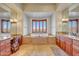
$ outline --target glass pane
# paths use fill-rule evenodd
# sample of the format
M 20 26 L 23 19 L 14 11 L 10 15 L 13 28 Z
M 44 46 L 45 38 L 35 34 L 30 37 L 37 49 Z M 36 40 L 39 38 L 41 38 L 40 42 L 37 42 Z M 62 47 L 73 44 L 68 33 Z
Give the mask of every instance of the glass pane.
M 46 30 L 47 24 L 45 20 L 44 23 L 43 27 L 44 25 L 43 29 L 44 27 L 44 32 L 46 32 Z
M 33 32 L 38 32 L 38 33 L 42 32 L 46 32 L 47 28 L 47 22 L 43 20 L 37 20 L 35 21 L 36 20 L 32 21 L 32 26 Z
M 69 21 L 69 31 L 71 34 L 72 30 L 72 23 L 73 22 Z
M 8 22 L 8 32 L 10 32 L 11 24 L 12 23 Z
M 72 29 L 73 33 L 77 33 L 77 22 L 76 21 L 72 21 Z
M 3 24 L 3 32 L 6 32 L 7 30 L 7 22 L 5 21 L 4 20 L 2 26 Z
M 42 23 L 44 22 L 40 21 L 40 32 L 42 32 Z
M 35 32 L 35 21 L 32 22 L 33 32 Z
M 37 32 L 39 32 L 39 21 L 37 21 Z

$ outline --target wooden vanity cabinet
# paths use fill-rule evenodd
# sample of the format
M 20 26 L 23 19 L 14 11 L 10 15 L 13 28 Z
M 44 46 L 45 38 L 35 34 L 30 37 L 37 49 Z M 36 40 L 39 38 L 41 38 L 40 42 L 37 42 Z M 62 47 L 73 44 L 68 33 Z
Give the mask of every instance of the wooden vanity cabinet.
M 19 48 L 19 38 L 17 37 L 13 37 L 13 39 L 11 41 L 11 49 L 12 53 L 16 52 Z
M 66 50 L 65 50 L 69 55 L 73 55 L 73 40 L 67 37 L 65 38 Z
M 79 40 L 73 40 L 73 55 L 75 56 L 79 56 Z
M 71 39 L 68 37 L 62 35 L 58 35 L 56 40 L 56 44 L 63 50 L 68 54 L 71 55 L 73 55 L 73 39 Z
M 59 35 L 57 35 L 56 39 L 56 43 L 59 47 L 60 46 L 59 43 L 60 45 L 60 40 Z
M 18 50 L 20 45 L 22 44 L 22 36 L 20 35 L 10 38 L 8 38 L 4 40 L 0 40 L 0 56 L 6 56 L 10 55 Z
M 22 39 L 23 39 L 22 35 L 20 35 L 18 36 L 19 40 L 19 45 L 22 45 Z
M 5 39 L 7 40 L 0 41 L 0 56 L 7 56 L 11 54 L 11 47 L 10 40 L 9 39 Z
M 63 36 L 59 35 L 58 35 L 56 40 L 56 44 L 61 48 L 64 50 L 65 50 L 65 41 Z
M 19 48 L 22 43 L 22 36 L 20 35 L 16 35 L 12 37 L 14 38 L 11 40 L 11 49 L 12 53 L 16 52 Z
M 61 43 L 61 47 L 64 51 L 66 47 L 65 41 L 65 38 L 62 36 L 60 37 Z

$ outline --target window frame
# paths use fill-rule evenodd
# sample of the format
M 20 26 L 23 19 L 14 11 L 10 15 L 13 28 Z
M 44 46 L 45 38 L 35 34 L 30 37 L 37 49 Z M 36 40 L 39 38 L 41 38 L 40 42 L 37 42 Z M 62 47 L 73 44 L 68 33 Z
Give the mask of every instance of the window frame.
M 73 28 L 72 30 L 73 26 L 72 23 L 73 25 L 73 21 L 76 21 L 76 26 L 77 24 L 76 29 L 76 33 L 79 33 L 78 30 L 79 30 L 78 27 L 78 19 L 72 19 L 68 20 L 71 22 L 71 32 L 73 32 Z
M 9 27 L 8 22 L 10 22 L 10 20 L 8 20 L 2 19 L 1 22 L 1 33 L 10 33 L 9 28 L 8 30 Z M 6 26 L 7 25 L 6 31 L 4 31 L 3 25 L 4 27 L 3 22 L 7 22 Z
M 47 33 L 47 19 L 41 20 L 34 20 L 33 18 L 32 23 L 32 33 Z M 46 23 L 46 30 L 44 32 L 44 20 Z M 35 22 L 35 30 L 33 30 L 33 22 Z M 37 31 L 37 24 L 36 23 L 38 22 L 39 23 L 38 27 L 39 25 L 39 30 Z M 41 29 L 40 26 L 40 22 L 42 22 L 42 32 L 40 29 Z

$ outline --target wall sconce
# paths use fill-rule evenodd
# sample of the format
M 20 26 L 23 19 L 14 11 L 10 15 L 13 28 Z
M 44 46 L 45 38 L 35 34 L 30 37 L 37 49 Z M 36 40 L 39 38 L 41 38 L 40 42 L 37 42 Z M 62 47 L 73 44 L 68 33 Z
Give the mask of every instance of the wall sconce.
M 62 21 L 68 21 L 70 19 L 62 19 Z
M 17 23 L 17 19 L 10 19 L 10 22 L 13 23 Z

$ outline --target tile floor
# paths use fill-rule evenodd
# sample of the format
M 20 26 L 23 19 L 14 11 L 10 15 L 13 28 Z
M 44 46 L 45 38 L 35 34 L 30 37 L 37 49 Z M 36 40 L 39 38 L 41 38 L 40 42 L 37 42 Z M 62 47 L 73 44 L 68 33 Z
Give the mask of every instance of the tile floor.
M 12 56 L 68 56 L 66 53 L 57 46 L 55 45 L 37 45 L 27 44 L 23 44 L 19 47 L 21 48 L 16 52 L 11 55 Z

